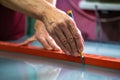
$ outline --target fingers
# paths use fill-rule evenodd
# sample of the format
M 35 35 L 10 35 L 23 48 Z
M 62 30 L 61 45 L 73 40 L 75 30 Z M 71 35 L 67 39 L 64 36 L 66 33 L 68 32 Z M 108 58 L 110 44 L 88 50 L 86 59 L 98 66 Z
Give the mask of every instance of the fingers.
M 68 21 L 64 22 L 61 22 L 57 24 L 54 24 L 54 23 L 46 29 L 48 30 L 48 31 L 53 38 L 60 47 L 66 54 L 71 55 L 69 54 L 76 56 L 78 55 L 78 53 L 83 51 L 83 39 L 80 32 L 77 28 L 75 24 L 75 23 L 72 22 L 74 21 Z
M 57 25 L 54 24 L 49 27 L 48 30 L 50 34 L 56 42 L 65 53 L 69 55 L 72 54 L 70 55 L 74 55 L 75 52 L 76 54 L 77 50 L 76 45 L 74 40 L 73 39 L 73 38 L 70 31 L 68 29 L 66 23 L 63 22 L 62 24 L 62 22 Z
M 61 44 L 61 48 L 63 45 L 64 49 L 62 48 L 65 52 L 67 54 L 73 53 L 72 52 L 72 51 L 67 39 L 64 32 L 61 31 L 60 27 L 55 27 L 55 30 L 54 28 L 56 35 L 56 36 L 59 40 L 60 43 L 58 44 Z
M 80 52 L 83 52 L 84 46 L 84 41 L 80 31 L 79 30 L 75 24 L 72 20 L 67 20 L 66 22 L 71 33 L 76 43 L 76 46 L 78 50 L 78 54 Z
M 53 48 L 52 48 L 44 37 L 38 37 L 37 39 L 40 43 L 41 41 L 41 43 L 45 49 L 49 50 L 53 50 Z
M 38 39 L 37 40 L 42 44 L 45 49 L 50 50 L 60 50 L 59 46 L 55 43 L 55 41 L 49 36 L 45 36 L 47 37 L 38 37 Z
M 39 27 L 36 29 L 35 36 L 36 34 L 36 39 L 42 44 L 45 49 L 50 50 L 60 50 L 60 49 L 53 39 L 48 33 L 44 25 L 45 24 L 40 23 L 43 25 L 36 25 Z M 41 27 L 40 28 L 40 26 L 41 26 Z
M 66 49 L 66 48 L 62 43 L 60 40 L 60 36 L 59 38 L 57 34 L 55 34 L 54 30 L 51 35 L 54 39 L 58 45 L 59 45 L 63 52 L 65 52 L 65 54 L 70 55 L 70 54 Z
M 63 32 L 65 37 L 66 37 L 66 41 L 68 44 L 70 48 L 67 48 L 68 52 L 69 50 L 71 54 L 75 56 L 75 54 L 78 54 L 76 44 L 74 39 L 72 35 L 70 30 L 69 29 L 67 24 L 63 23 L 62 23 L 60 24 L 59 25 L 62 32 Z M 68 46 L 67 45 L 67 47 L 68 47 Z
M 67 54 L 70 55 L 70 52 L 67 50 L 69 47 L 70 50 L 69 43 L 68 45 L 65 35 L 64 37 L 64 32 L 63 34 L 59 28 L 60 27 L 55 24 L 57 23 L 53 23 L 51 26 L 47 27 L 47 29 L 52 38 L 54 39 L 57 44 L 62 50 L 63 51 Z M 65 45 L 64 46 L 64 44 L 65 44 Z M 66 49 L 66 48 L 67 48 L 67 49 Z
M 33 36 L 29 38 L 23 42 L 18 45 L 22 46 L 26 46 L 30 44 L 31 43 L 36 40 L 35 35 L 33 35 Z
M 53 49 L 54 50 L 60 50 L 60 48 L 56 43 L 51 36 L 47 37 L 46 39 L 48 43 Z

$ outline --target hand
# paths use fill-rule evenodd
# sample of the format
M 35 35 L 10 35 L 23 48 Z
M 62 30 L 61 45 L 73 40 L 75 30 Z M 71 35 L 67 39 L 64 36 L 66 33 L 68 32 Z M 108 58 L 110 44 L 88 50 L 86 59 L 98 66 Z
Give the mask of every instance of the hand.
M 36 20 L 34 28 L 35 28 L 35 34 L 31 37 L 27 39 L 27 40 L 20 44 L 21 45 L 27 45 L 34 41 L 38 40 L 43 46 L 45 49 L 50 50 L 60 50 L 60 49 L 53 39 L 52 38 L 48 33 L 43 23 L 43 22 Z
M 60 47 L 66 54 L 71 55 L 77 56 L 79 52 L 83 52 L 84 45 L 83 47 L 83 45 L 84 41 L 82 37 L 81 33 L 77 27 L 73 19 L 68 16 L 67 14 L 60 10 L 56 8 L 52 8 L 54 9 L 50 9 L 45 12 L 42 16 L 41 20 L 43 21 L 45 25 L 47 30 L 52 37 Z

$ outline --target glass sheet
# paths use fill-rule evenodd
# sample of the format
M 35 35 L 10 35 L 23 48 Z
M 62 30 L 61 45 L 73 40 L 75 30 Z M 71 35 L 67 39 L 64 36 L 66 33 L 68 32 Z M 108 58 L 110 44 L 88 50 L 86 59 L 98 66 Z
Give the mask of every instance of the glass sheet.
M 116 70 L 105 68 L 98 67 L 89 65 L 85 65 L 83 66 L 82 64 L 70 62 L 59 60 L 52 59 L 35 56 L 29 55 L 24 54 L 1 51 L 0 54 L 0 80 L 120 80 L 120 70 Z

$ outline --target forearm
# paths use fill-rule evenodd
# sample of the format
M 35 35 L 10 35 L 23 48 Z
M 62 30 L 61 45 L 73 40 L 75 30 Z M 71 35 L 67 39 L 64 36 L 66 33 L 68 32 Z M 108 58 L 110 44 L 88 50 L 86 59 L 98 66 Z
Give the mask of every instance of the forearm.
M 0 0 L 0 4 L 7 7 L 16 11 L 18 11 L 24 14 L 35 18 L 40 19 L 43 14 L 48 10 L 52 9 L 54 6 L 47 1 L 51 1 L 49 2 L 54 3 L 54 1 L 50 0 L 46 1 L 47 0 Z
M 56 6 L 56 0 L 45 0 L 47 1 L 54 6 Z M 36 20 L 35 24 L 36 23 L 38 24 L 42 22 L 40 20 Z

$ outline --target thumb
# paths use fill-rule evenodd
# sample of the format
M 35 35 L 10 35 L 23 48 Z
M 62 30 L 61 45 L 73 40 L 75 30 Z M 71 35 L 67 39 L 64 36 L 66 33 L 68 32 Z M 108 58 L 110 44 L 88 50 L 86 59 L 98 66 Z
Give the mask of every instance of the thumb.
M 23 42 L 18 45 L 22 46 L 26 46 L 33 42 L 34 41 L 36 41 L 36 38 L 34 34 L 33 36 L 29 38 Z

